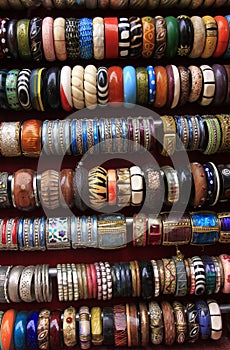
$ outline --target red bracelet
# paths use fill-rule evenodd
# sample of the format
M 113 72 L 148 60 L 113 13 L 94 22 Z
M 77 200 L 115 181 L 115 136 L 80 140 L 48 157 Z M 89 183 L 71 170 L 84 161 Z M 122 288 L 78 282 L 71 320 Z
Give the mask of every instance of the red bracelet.
M 105 18 L 104 18 L 105 38 L 105 50 L 106 58 L 117 58 L 118 56 L 118 19 L 117 17 L 113 17 L 109 18 L 107 17 Z
M 111 103 L 113 102 L 118 103 L 122 103 L 124 99 L 123 84 L 123 71 L 121 67 L 115 66 L 113 66 L 108 69 L 109 94 L 109 102 Z
M 96 270 L 94 264 L 90 264 L 91 276 L 92 280 L 93 294 L 93 298 L 96 299 L 97 297 L 97 279 Z
M 229 27 L 228 20 L 223 16 L 215 16 L 214 19 L 216 20 L 218 29 L 218 39 L 216 48 L 212 56 L 214 58 L 222 56 L 225 52 L 227 48 L 229 40 Z
M 12 237 L 11 241 L 13 245 L 17 246 L 17 230 L 19 218 L 17 217 L 16 217 L 13 222 L 12 231 Z
M 108 185 L 108 201 L 109 205 L 116 205 L 116 170 L 112 169 L 109 169 L 107 173 Z
M 87 286 L 88 294 L 88 298 L 91 299 L 93 298 L 93 284 L 92 280 L 91 269 L 89 264 L 86 264 L 86 268 L 87 280 Z
M 2 243 L 1 241 L 2 245 L 6 245 L 6 229 L 7 219 L 4 219 L 2 227 Z
M 50 335 L 49 334 L 50 345 L 50 349 L 53 350 L 59 349 L 62 347 L 61 340 L 61 312 L 59 311 L 53 311 L 50 316 L 50 327 L 49 331 Z

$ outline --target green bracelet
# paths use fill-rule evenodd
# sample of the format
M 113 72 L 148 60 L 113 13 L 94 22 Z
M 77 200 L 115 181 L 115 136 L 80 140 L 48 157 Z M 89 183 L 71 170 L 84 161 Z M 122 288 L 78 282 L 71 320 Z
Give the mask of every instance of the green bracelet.
M 21 109 L 21 106 L 18 99 L 17 86 L 18 75 L 20 71 L 21 70 L 16 69 L 12 69 L 14 70 L 10 70 L 7 74 L 6 81 L 6 91 L 7 101 L 10 108 L 17 111 Z
M 29 39 L 29 28 L 30 20 L 28 19 L 22 19 L 17 22 L 17 39 L 19 55 L 22 60 L 26 60 L 27 61 L 31 60 L 32 56 L 31 55 Z
M 147 69 L 143 67 L 139 67 L 137 68 L 136 69 L 136 73 L 137 91 L 137 104 L 141 105 L 145 105 L 148 104 L 148 76 Z
M 205 121 L 207 126 L 208 132 L 208 143 L 206 148 L 204 152 L 202 153 L 208 155 L 213 154 L 218 152 L 221 142 L 221 128 L 219 122 L 217 118 L 210 118 L 208 117 Z
M 169 16 L 165 18 L 167 29 L 167 43 L 166 47 L 165 56 L 168 58 L 172 58 L 176 56 L 179 38 L 179 31 L 178 22 L 176 18 L 172 16 Z

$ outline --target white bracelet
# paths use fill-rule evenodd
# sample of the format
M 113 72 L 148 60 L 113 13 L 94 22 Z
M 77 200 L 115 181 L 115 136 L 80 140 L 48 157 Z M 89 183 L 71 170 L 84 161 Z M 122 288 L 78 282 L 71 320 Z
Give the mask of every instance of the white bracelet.
M 180 96 L 180 89 L 181 91 L 180 84 L 180 76 L 178 68 L 174 65 L 171 65 L 173 71 L 174 83 L 174 94 L 173 101 L 171 107 L 171 108 L 175 108 L 178 105 Z
M 72 69 L 72 94 L 73 104 L 76 109 L 83 109 L 85 106 L 84 90 L 83 86 L 84 74 L 84 69 L 82 66 L 78 65 Z
M 100 17 L 95 17 L 93 20 L 93 42 L 94 58 L 98 60 L 100 60 L 104 59 L 105 50 L 104 49 L 104 19 Z
M 206 65 L 201 65 L 200 68 L 202 73 L 203 79 L 203 90 L 202 90 L 200 103 L 203 107 L 204 106 L 210 105 L 213 100 L 215 93 L 215 79 L 213 70 L 210 66 Z

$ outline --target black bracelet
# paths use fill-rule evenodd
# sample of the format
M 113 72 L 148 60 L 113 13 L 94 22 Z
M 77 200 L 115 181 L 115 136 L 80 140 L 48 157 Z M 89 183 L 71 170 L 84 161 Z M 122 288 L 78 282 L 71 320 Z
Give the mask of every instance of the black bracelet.
M 130 266 L 129 262 L 125 262 L 127 263 L 124 263 L 125 268 L 126 284 L 126 295 L 127 297 L 131 297 L 132 295 L 132 279 Z
M 230 199 L 230 164 L 225 164 L 227 165 L 218 165 L 218 170 L 220 175 L 221 187 L 219 200 L 222 201 L 226 201 Z
M 150 261 L 139 261 L 140 274 L 141 288 L 141 294 L 142 298 L 147 299 L 151 299 L 154 294 L 154 286 L 153 269 L 152 265 Z
M 38 17 L 34 17 L 30 22 L 29 34 L 30 42 L 30 48 L 33 60 L 39 62 L 42 60 L 43 56 L 42 37 L 42 19 Z
M 182 15 L 177 17 L 179 29 L 179 39 L 177 52 L 179 56 L 185 56 L 189 55 L 191 51 L 193 46 L 194 36 L 194 31 L 193 26 L 191 20 L 188 16 Z
M 46 88 L 47 102 L 49 106 L 53 109 L 58 109 L 60 106 L 60 100 L 61 102 L 60 95 L 60 68 L 56 67 L 52 67 L 47 70 L 47 83 Z
M 196 307 L 194 303 L 187 303 L 185 306 L 185 311 L 187 318 L 187 337 L 189 342 L 193 342 L 192 343 L 197 341 L 199 337 L 199 327 L 198 312 Z
M 103 310 L 103 345 L 112 346 L 114 345 L 114 315 L 113 308 L 111 307 L 104 307 Z
M 9 108 L 8 105 L 6 93 L 6 82 L 7 72 L 9 72 L 5 69 L 1 69 L 0 72 L 0 108 L 7 109 Z
M 66 44 L 67 56 L 69 59 L 73 59 L 73 60 L 80 57 L 80 46 L 79 42 L 78 23 L 78 19 L 74 18 L 66 18 L 65 27 L 65 34 Z
M 8 49 L 9 49 L 9 53 L 13 59 L 18 59 L 18 54 L 17 35 L 17 20 L 15 19 L 11 19 L 8 24 L 6 37 L 7 41 Z

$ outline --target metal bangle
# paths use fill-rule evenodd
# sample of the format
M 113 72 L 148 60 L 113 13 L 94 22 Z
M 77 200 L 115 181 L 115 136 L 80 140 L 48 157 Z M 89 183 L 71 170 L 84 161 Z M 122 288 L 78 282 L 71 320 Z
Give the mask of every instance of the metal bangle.
M 19 284 L 19 290 L 20 298 L 25 302 L 31 302 L 35 300 L 34 285 L 33 281 L 34 279 L 34 274 L 35 266 L 31 265 L 26 267 L 25 267 L 22 272 Z

